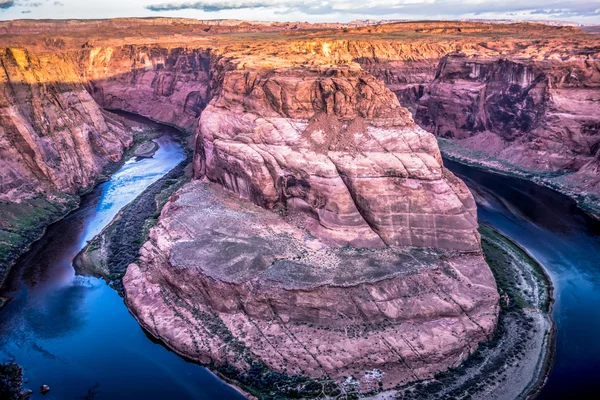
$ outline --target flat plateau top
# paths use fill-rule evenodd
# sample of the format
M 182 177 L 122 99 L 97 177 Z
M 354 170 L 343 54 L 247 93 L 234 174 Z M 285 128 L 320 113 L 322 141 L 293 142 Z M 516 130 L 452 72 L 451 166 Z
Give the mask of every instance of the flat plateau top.
M 190 46 L 202 46 L 249 45 L 260 42 L 280 42 L 312 40 L 382 40 L 413 45 L 417 42 L 434 43 L 453 41 L 475 44 L 483 44 L 487 42 L 526 41 L 543 45 L 542 41 L 555 40 L 562 42 L 600 42 L 598 35 L 591 35 L 577 28 L 528 23 L 502 24 L 449 21 L 424 21 L 385 23 L 372 25 L 329 23 L 317 24 L 291 22 L 287 23 L 271 23 L 228 20 L 217 20 L 207 21 L 188 19 L 156 18 L 122 18 L 105 20 L 20 20 L 0 22 L 0 39 L 5 46 L 22 46 L 40 51 L 73 50 L 97 46 L 120 45 L 166 44 Z
M 170 233 L 180 238 L 171 248 L 170 266 L 180 270 L 196 269 L 214 279 L 229 283 L 240 284 L 251 281 L 269 281 L 271 285 L 279 286 L 289 290 L 295 289 L 308 290 L 324 285 L 347 287 L 367 282 L 373 282 L 426 269 L 437 268 L 444 269 L 452 259 L 460 257 L 465 261 L 470 255 L 413 248 L 360 249 L 347 247 L 337 248 L 325 245 L 300 228 L 287 222 L 277 213 L 260 208 L 247 201 L 235 198 L 228 192 L 214 184 L 194 181 L 184 187 L 160 219 Z M 481 256 L 471 255 L 474 260 L 479 260 Z

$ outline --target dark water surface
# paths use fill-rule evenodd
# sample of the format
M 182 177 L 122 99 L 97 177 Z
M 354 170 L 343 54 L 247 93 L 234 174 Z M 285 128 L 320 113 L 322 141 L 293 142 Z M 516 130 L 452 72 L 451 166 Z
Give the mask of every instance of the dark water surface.
M 167 127 L 156 127 L 165 133 L 156 141 L 161 147 L 152 159 L 128 160 L 110 180 L 100 185 L 83 198 L 81 207 L 63 220 L 51 226 L 41 240 L 35 243 L 30 251 L 21 258 L 9 277 L 7 289 L 12 300 L 0 313 L 0 362 L 13 359 L 25 369 L 26 387 L 34 390 L 33 399 L 42 398 L 38 390 L 41 384 L 48 384 L 52 389 L 43 399 L 236 399 L 242 396 L 202 367 L 186 361 L 149 338 L 130 314 L 119 295 L 102 280 L 96 278 L 76 276 L 72 267 L 72 260 L 85 244 L 105 227 L 122 207 L 130 202 L 152 183 L 158 180 L 185 158 L 184 151 L 176 139 L 179 132 Z
M 463 179 L 474 193 L 478 204 L 478 213 L 480 221 L 490 224 L 524 248 L 541 263 L 550 276 L 554 285 L 554 295 L 556 302 L 553 309 L 553 318 L 557 326 L 557 339 L 554 366 L 539 399 L 582 399 L 597 398 L 600 388 L 600 222 L 581 211 L 572 200 L 556 192 L 524 180 L 494 174 L 446 160 L 445 164 L 450 170 Z
M 89 240 L 106 226 L 119 210 L 186 157 L 176 138 L 179 133 L 163 126 L 164 135 L 157 140 L 161 147 L 152 159 L 128 160 L 112 178 L 84 197 L 80 208 L 49 228 L 47 233 L 21 258 L 8 279 L 11 301 L 0 313 L 0 361 L 14 360 L 24 367 L 28 387 L 36 390 L 32 398 L 42 398 L 37 389 L 42 384 L 49 384 L 52 391 L 44 399 L 236 399 L 242 396 L 201 366 L 187 362 L 148 337 L 130 314 L 118 294 L 100 279 L 76 276 L 71 264 L 73 259 Z M 590 394 L 600 390 L 600 222 L 586 215 L 567 197 L 524 180 L 497 175 L 446 160 L 446 166 L 467 182 L 477 198 L 480 220 L 493 226 L 526 249 L 542 264 L 551 277 L 555 287 L 553 317 L 558 327 L 555 363 L 540 399 L 590 398 Z

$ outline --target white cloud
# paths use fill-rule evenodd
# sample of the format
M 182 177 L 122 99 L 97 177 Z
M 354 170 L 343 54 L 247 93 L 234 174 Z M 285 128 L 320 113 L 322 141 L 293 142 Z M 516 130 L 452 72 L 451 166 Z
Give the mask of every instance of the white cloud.
M 13 6 L 14 6 L 14 1 L 12 0 L 0 0 L 0 9 L 7 9 Z
M 282 10 L 286 12 L 299 12 L 307 15 L 338 14 L 366 15 L 371 16 L 420 16 L 426 18 L 430 16 L 445 15 L 451 18 L 489 14 L 506 15 L 528 15 L 600 17 L 597 1 L 583 0 L 515 0 L 502 1 L 462 0 L 375 0 L 356 1 L 350 0 L 201 0 L 199 1 L 174 1 L 148 4 L 146 8 L 152 11 L 160 12 L 190 10 L 209 12 L 232 11 L 242 9 L 260 9 Z
M 205 19 L 216 18 L 228 18 L 258 20 L 301 21 L 349 21 L 353 19 L 430 19 L 486 18 L 535 19 L 561 19 L 600 24 L 600 0 L 507 0 L 503 1 L 491 0 L 130 0 L 126 1 L 120 0 L 0 0 L 0 19 L 20 18 L 22 10 L 30 10 L 29 18 L 104 18 L 128 16 L 137 17 L 160 16 L 185 17 Z

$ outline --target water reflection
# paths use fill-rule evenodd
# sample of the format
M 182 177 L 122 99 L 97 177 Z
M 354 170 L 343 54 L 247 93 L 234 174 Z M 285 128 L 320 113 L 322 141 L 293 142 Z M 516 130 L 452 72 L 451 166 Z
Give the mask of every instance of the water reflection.
M 239 394 L 202 367 L 185 361 L 161 345 L 151 341 L 130 314 L 118 294 L 103 281 L 97 278 L 76 276 L 72 267 L 72 260 L 83 247 L 112 220 L 121 208 L 133 200 L 148 186 L 163 176 L 186 157 L 177 140 L 179 133 L 169 128 L 153 124 L 165 134 L 156 140 L 160 147 L 153 158 L 128 160 L 110 180 L 100 185 L 83 198 L 80 208 L 61 221 L 50 227 L 42 239 L 34 244 L 29 252 L 21 258 L 9 276 L 6 288 L 10 303 L 0 311 L 0 360 L 13 359 L 23 366 L 31 389 L 47 383 L 52 389 L 43 399 L 69 399 L 84 398 L 107 399 L 184 399 L 241 398 Z
M 549 378 L 540 398 L 545 399 L 588 398 L 590 392 L 600 389 L 600 278 L 600 222 L 581 211 L 572 200 L 558 193 L 527 181 L 493 174 L 445 160 L 445 165 L 466 182 L 477 198 L 479 220 L 488 223 L 525 248 L 541 263 L 551 276 L 555 289 L 555 302 L 553 316 L 558 328 L 555 362 Z

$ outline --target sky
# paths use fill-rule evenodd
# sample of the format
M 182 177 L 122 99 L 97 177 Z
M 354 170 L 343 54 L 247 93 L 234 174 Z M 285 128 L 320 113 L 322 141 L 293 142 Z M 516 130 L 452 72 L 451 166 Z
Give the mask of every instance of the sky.
M 0 0 L 0 20 L 31 18 L 59 18 L 63 19 L 76 18 L 147 17 L 183 17 L 203 19 L 238 19 L 272 21 L 346 22 L 357 19 L 424 19 L 428 20 L 473 18 L 480 19 L 556 20 L 585 23 L 600 23 L 600 0 L 420 0 L 198 0 Z

